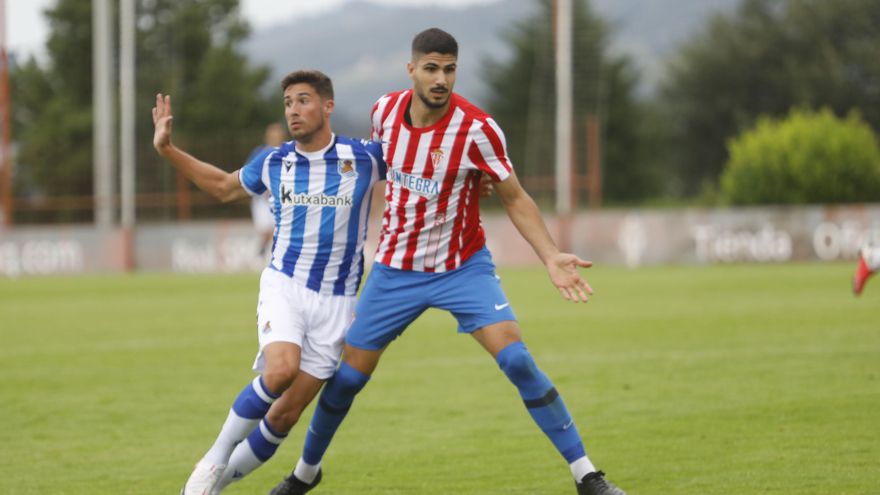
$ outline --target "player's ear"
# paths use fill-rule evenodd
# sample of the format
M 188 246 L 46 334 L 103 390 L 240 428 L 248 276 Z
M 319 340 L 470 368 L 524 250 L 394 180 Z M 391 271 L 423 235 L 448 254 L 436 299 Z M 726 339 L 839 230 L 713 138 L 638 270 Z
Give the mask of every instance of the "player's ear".
M 409 61 L 408 63 L 407 61 L 407 71 L 411 79 L 414 75 L 415 69 L 415 65 L 413 61 Z
M 328 115 L 332 114 L 333 110 L 335 107 L 335 103 L 333 99 L 328 99 L 324 101 L 324 110 L 327 115 Z

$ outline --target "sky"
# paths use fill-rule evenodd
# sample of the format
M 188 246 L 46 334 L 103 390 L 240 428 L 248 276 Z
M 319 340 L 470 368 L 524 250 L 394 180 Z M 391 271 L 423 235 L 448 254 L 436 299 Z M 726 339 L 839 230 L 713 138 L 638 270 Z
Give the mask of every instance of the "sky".
M 6 0 L 6 42 L 9 50 L 18 54 L 22 59 L 32 55 L 43 56 L 48 29 L 42 13 L 46 8 L 54 4 L 56 0 Z M 240 0 L 243 14 L 249 21 L 254 29 L 259 29 L 297 17 L 313 15 L 338 8 L 352 0 Z M 492 3 L 499 0 L 368 0 L 373 3 L 389 5 L 410 5 L 455 6 Z

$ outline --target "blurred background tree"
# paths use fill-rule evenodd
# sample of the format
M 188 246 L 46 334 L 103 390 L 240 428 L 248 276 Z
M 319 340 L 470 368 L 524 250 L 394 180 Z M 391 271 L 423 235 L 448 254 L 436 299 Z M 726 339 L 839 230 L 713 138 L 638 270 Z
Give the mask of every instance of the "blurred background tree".
M 175 114 L 175 140 L 201 158 L 231 170 L 239 167 L 253 147 L 261 143 L 263 130 L 268 122 L 281 119 L 278 95 L 266 98 L 260 90 L 270 73 L 266 67 L 251 67 L 237 49 L 249 28 L 238 12 L 238 0 L 141 0 L 137 7 L 137 115 L 147 117 L 137 122 L 137 192 L 161 192 L 174 190 L 176 182 L 174 171 L 157 160 L 151 146 L 152 126 L 149 116 L 157 92 L 173 94 Z M 39 64 L 32 58 L 11 72 L 15 139 L 18 144 L 19 170 L 27 170 L 27 174 L 19 174 L 16 189 L 23 195 L 89 195 L 92 190 L 92 54 L 91 3 L 78 0 L 59 0 L 46 13 L 50 26 L 46 64 Z M 60 211 L 57 220 L 89 220 L 91 212 Z M 172 204 L 164 210 L 150 210 L 168 218 L 173 214 Z
M 873 132 L 856 112 L 852 112 L 844 119 L 836 117 L 828 108 L 818 112 L 794 109 L 783 121 L 762 117 L 754 128 L 731 140 L 729 146 L 730 159 L 723 173 L 721 182 L 723 196 L 729 203 L 739 205 L 778 204 L 809 204 L 867 202 L 880 198 L 880 148 Z
M 588 115 L 599 117 L 604 149 L 603 191 L 605 199 L 613 202 L 630 201 L 656 193 L 657 182 L 650 168 L 643 167 L 640 144 L 640 108 L 634 97 L 638 76 L 630 60 L 624 56 L 613 56 L 608 53 L 609 36 L 606 24 L 591 11 L 589 1 L 577 0 L 573 2 L 573 30 L 574 138 L 575 158 L 583 175 L 586 153 L 586 120 Z M 533 18 L 525 19 L 508 30 L 504 36 L 513 49 L 513 56 L 506 62 L 487 61 L 487 74 L 490 90 L 488 110 L 498 121 L 505 132 L 510 155 L 518 174 L 528 181 L 529 177 L 553 177 L 555 162 L 555 65 L 553 31 L 553 9 L 551 0 L 539 0 L 541 7 Z
M 734 0 L 716 2 L 727 6 L 682 43 L 670 59 L 662 58 L 665 70 L 637 64 L 641 47 L 673 31 L 670 17 L 655 20 L 665 27 L 641 38 L 623 40 L 636 51 L 620 46 L 617 29 L 595 13 L 600 0 L 574 0 L 574 148 L 579 176 L 585 174 L 587 115 L 596 115 L 600 124 L 605 205 L 716 205 L 725 200 L 719 179 L 729 158 L 727 141 L 754 127 L 762 117 L 783 118 L 792 108 L 827 109 L 841 117 L 856 109 L 875 132 L 880 128 L 880 3 L 876 0 Z M 149 111 L 157 91 L 174 96 L 175 140 L 198 156 L 232 171 L 262 139 L 265 124 L 282 119 L 279 91 L 271 76 L 299 66 L 321 67 L 350 92 L 338 107 L 353 108 L 350 129 L 364 128 L 354 89 L 370 85 L 368 100 L 398 85 L 385 85 L 387 74 L 408 56 L 411 24 L 400 20 L 393 43 L 365 51 L 360 40 L 372 35 L 373 24 L 396 12 L 394 20 L 411 19 L 389 7 L 351 2 L 349 15 L 370 16 L 369 30 L 360 22 L 345 36 L 318 37 L 340 23 L 338 14 L 317 18 L 294 35 L 315 37 L 315 50 L 287 50 L 296 39 L 283 24 L 267 31 L 246 57 L 243 53 L 249 30 L 239 11 L 239 0 L 137 0 L 137 115 L 137 185 L 142 205 L 138 218 L 175 218 L 174 201 L 159 202 L 145 194 L 175 190 L 175 171 L 161 162 L 152 150 Z M 49 197 L 90 194 L 92 187 L 91 1 L 57 0 L 46 13 L 51 30 L 44 58 L 12 63 L 16 196 Z M 477 91 L 465 93 L 497 118 L 507 136 L 510 155 L 527 188 L 546 205 L 552 203 L 554 192 L 555 99 L 552 0 L 521 0 L 515 23 L 504 22 L 503 42 L 487 51 L 493 57 L 468 78 L 486 80 L 490 89 L 482 101 Z M 17 211 L 18 220 L 90 220 L 89 211 L 61 210 L 31 218 Z M 246 215 L 241 205 L 212 206 L 196 207 L 195 216 Z M 476 28 L 445 22 L 463 30 L 462 46 L 474 47 L 498 35 L 471 39 Z M 649 1 L 614 0 L 620 9 L 635 9 Z M 340 129 L 345 123 L 341 110 L 333 117 Z M 249 60 L 262 60 L 274 67 L 256 66 Z M 499 15 L 487 7 L 482 16 Z M 504 12 L 515 5 L 503 3 Z
M 761 115 L 782 117 L 793 107 L 814 108 L 828 107 L 839 116 L 857 108 L 876 132 L 880 127 L 880 3 L 874 0 L 744 0 L 737 12 L 729 16 L 716 16 L 704 31 L 684 44 L 679 54 L 668 66 L 668 77 L 663 85 L 660 101 L 670 134 L 666 151 L 668 176 L 674 178 L 666 187 L 675 194 L 690 196 L 717 185 L 722 168 L 728 157 L 725 144 L 728 139 L 751 127 Z

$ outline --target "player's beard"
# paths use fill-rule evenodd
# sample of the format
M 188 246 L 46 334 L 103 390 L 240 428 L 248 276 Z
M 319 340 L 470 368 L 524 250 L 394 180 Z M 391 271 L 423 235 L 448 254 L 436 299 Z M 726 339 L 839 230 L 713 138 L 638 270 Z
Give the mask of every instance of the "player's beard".
M 449 99 L 450 92 L 448 91 L 445 93 L 446 97 L 442 102 L 438 102 L 431 100 L 428 96 L 421 92 L 417 90 L 417 94 L 421 101 L 428 107 L 432 109 L 439 109 L 444 107 L 448 103 Z
M 323 128 L 325 124 L 325 120 L 323 114 L 319 116 L 320 120 L 317 122 L 315 126 L 309 129 L 304 129 L 300 128 L 300 130 L 295 132 L 291 130 L 291 136 L 297 141 L 303 143 L 309 143 L 313 138 L 317 132 Z

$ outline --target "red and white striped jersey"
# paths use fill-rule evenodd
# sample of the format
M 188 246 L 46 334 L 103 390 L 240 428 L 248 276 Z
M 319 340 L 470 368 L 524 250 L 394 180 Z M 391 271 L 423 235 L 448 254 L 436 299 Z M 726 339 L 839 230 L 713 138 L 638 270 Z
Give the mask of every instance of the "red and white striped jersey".
M 449 111 L 440 121 L 427 128 L 413 128 L 404 117 L 413 94 L 411 89 L 385 95 L 377 101 L 372 112 L 372 139 L 381 142 L 388 170 L 385 194 L 386 203 L 377 253 L 375 261 L 397 269 L 430 272 L 442 272 L 456 268 L 486 244 L 479 213 L 479 182 L 482 173 L 487 173 L 496 182 L 505 180 L 512 171 L 502 130 L 491 117 L 457 94 L 451 94 Z

